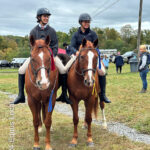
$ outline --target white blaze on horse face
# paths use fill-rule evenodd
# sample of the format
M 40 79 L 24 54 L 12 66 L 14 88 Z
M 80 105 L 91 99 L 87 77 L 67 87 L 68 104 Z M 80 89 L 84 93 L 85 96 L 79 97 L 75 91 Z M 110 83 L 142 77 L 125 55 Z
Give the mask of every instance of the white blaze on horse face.
M 93 63 L 94 53 L 90 51 L 89 51 L 87 55 L 88 55 L 88 69 L 93 69 Z M 92 82 L 92 70 L 89 70 L 88 73 L 90 82 Z
M 47 77 L 46 79 L 46 75 L 45 71 L 47 71 L 43 68 L 41 70 L 41 82 L 39 83 L 43 84 L 47 84 L 48 87 L 49 84 Z M 39 55 L 40 58 L 42 62 L 42 67 L 44 67 L 45 67 L 43 61 L 43 55 L 44 55 L 42 51 Z

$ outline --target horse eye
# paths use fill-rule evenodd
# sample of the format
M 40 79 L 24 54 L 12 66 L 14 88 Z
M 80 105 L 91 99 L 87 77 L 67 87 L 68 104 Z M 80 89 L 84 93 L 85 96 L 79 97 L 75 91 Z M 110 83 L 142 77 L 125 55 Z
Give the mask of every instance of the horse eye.
M 34 64 L 37 64 L 37 61 L 36 60 L 32 58 L 33 59 L 31 59 Z
M 32 58 L 31 60 L 34 62 L 35 62 L 35 59 Z
M 80 59 L 84 59 L 84 56 L 83 55 L 79 56 L 82 58 Z

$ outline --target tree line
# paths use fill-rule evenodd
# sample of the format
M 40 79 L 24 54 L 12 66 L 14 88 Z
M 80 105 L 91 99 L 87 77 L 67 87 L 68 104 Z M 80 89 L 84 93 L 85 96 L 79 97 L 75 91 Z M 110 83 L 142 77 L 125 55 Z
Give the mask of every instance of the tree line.
M 121 28 L 120 32 L 119 32 L 113 28 L 100 28 L 96 27 L 91 29 L 93 30 L 97 33 L 99 41 L 99 48 L 102 49 L 116 49 L 122 53 L 120 54 L 122 54 L 128 51 L 132 51 L 136 49 L 137 41 L 137 30 L 134 30 L 131 25 L 126 25 Z M 29 36 L 27 35 L 23 37 L 19 36 L 15 36 L 10 35 L 6 36 L 0 36 L 0 60 L 5 59 L 10 61 L 12 58 L 17 57 L 29 57 L 30 53 L 30 47 L 29 40 Z M 59 43 L 59 47 L 62 48 L 63 48 L 63 43 L 65 42 L 69 44 L 72 36 L 74 32 L 75 32 L 79 29 L 74 27 L 70 29 L 68 33 L 66 33 L 59 31 L 58 30 L 57 35 Z M 141 43 L 144 44 L 150 44 L 150 30 L 142 30 L 141 35 Z

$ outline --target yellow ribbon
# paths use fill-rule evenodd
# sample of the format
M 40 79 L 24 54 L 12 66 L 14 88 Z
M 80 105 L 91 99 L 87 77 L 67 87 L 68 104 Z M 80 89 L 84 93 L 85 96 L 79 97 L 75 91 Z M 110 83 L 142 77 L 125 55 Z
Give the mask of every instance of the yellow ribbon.
M 94 96 L 97 97 L 97 92 L 95 84 L 95 81 L 93 87 L 92 95 L 96 95 Z

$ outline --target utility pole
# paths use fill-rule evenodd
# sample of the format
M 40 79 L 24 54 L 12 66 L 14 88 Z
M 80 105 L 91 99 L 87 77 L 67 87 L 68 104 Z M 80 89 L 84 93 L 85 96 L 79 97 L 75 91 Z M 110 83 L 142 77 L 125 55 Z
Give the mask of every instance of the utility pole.
M 140 6 L 139 11 L 139 15 L 138 28 L 137 42 L 137 46 L 138 54 L 139 54 L 140 51 L 139 50 L 141 38 L 141 26 L 142 12 L 142 8 L 143 0 L 140 0 Z M 138 55 L 138 56 L 139 56 L 140 55 Z

